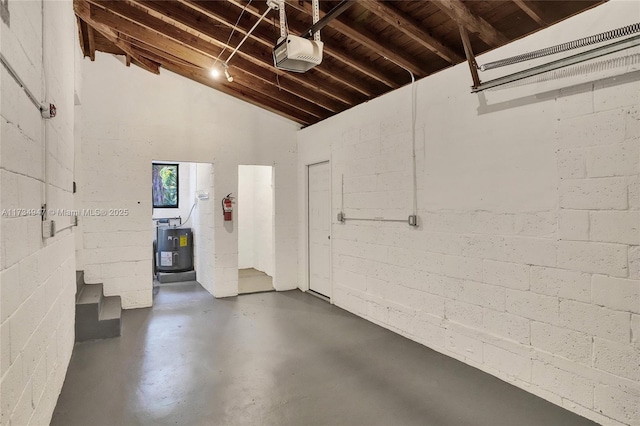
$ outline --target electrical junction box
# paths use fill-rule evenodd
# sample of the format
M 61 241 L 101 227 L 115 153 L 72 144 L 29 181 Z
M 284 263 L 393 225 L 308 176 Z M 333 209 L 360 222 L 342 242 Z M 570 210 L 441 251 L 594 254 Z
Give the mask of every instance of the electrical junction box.
M 323 43 L 320 41 L 309 40 L 295 35 L 289 35 L 281 40 L 274 48 L 273 53 L 274 63 L 275 67 L 284 70 L 302 73 L 321 63 L 322 59 Z

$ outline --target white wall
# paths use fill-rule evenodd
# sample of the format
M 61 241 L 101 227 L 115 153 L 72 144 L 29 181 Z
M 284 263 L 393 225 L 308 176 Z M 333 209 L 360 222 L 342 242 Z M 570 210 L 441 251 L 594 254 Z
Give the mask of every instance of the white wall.
M 151 209 L 149 166 L 154 158 L 168 158 L 178 161 L 206 162 L 214 164 L 213 191 L 209 204 L 213 205 L 215 268 L 206 282 L 200 282 L 217 297 L 237 295 L 237 222 L 224 223 L 217 208 L 221 197 L 231 192 L 237 193 L 237 164 L 275 164 L 275 198 L 280 200 L 275 211 L 275 241 L 276 263 L 273 283 L 277 290 L 296 288 L 296 265 L 291 263 L 297 248 L 295 175 L 296 159 L 295 123 L 163 70 L 159 77 L 133 66 L 128 68 L 111 55 L 98 54 L 95 62 L 83 62 L 83 98 L 82 179 L 86 189 L 83 196 L 83 208 L 129 208 L 130 214 L 125 217 L 84 218 L 84 250 L 80 253 L 88 282 L 103 282 L 106 294 L 121 294 L 124 308 L 150 306 L 152 301 L 151 250 L 148 243 L 152 236 L 148 222 Z M 199 281 L 204 279 L 201 268 L 198 272 Z
M 218 197 L 214 196 L 213 176 L 213 164 L 197 163 L 192 168 L 192 173 L 196 194 L 209 194 L 209 199 L 198 200 L 194 210 L 190 225 L 192 227 L 194 236 L 194 267 L 197 272 L 197 279 L 210 293 L 214 291 L 213 284 L 215 280 L 215 263 L 216 259 L 215 252 L 215 224 L 214 215 L 220 212 L 220 208 L 216 201 Z
M 71 2 L 9 1 L 10 23 L 0 23 L 0 51 L 39 100 L 45 99 L 57 105 L 58 116 L 43 123 L 39 112 L 4 68 L 0 66 L 1 130 L 0 159 L 1 209 L 39 209 L 44 199 L 44 160 L 46 154 L 47 207 L 54 209 L 74 209 L 72 190 L 74 155 L 74 51 L 77 47 L 75 22 Z M 75 255 L 73 229 L 62 230 L 56 237 L 42 241 L 41 218 L 37 214 L 14 217 L 9 213 L 0 218 L 1 229 L 0 292 L 0 423 L 4 425 L 43 425 L 49 423 L 64 379 L 74 342 Z M 69 223 L 69 218 L 54 217 L 60 228 Z
M 405 87 L 299 132 L 299 283 L 306 290 L 306 164 L 331 159 L 332 175 L 332 272 L 334 304 L 603 424 L 640 424 L 640 197 L 640 109 L 640 72 L 632 60 L 625 68 L 575 72 L 575 76 L 471 95 L 469 69 L 465 63 L 418 82 L 417 137 L 418 201 L 419 228 L 413 229 L 406 224 L 347 221 L 344 225 L 335 221 L 341 205 L 341 178 L 344 174 L 344 210 L 347 216 L 405 218 L 411 213 L 411 166 L 410 89 Z M 613 1 L 479 58 L 481 63 L 630 24 L 640 16 L 640 3 Z M 493 76 L 513 71 L 499 70 Z
M 254 181 L 254 169 L 250 166 L 240 165 L 238 168 L 238 191 L 234 206 L 237 210 L 238 230 L 238 269 L 254 268 L 254 253 L 253 249 L 254 243 L 254 224 L 255 220 L 254 193 L 253 183 Z
M 239 185 L 237 203 L 239 234 L 239 246 L 238 269 L 253 268 L 272 276 L 274 267 L 273 234 L 273 207 L 272 166 L 239 166 L 238 170 L 239 176 Z

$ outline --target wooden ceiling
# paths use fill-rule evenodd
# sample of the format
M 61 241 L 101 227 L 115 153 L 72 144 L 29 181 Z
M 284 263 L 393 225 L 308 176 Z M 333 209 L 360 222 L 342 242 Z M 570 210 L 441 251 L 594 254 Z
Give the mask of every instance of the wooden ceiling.
M 410 76 L 405 68 L 421 78 L 466 60 L 462 38 L 467 34 L 471 50 L 477 55 L 539 30 L 602 3 L 607 0 L 470 0 L 396 1 L 364 0 L 356 2 L 321 31 L 325 57 L 320 65 L 303 74 L 278 70 L 273 65 L 272 50 L 279 36 L 278 11 L 271 11 L 228 63 L 233 82 L 212 78 L 210 71 L 214 65 L 224 61 L 267 8 L 265 1 L 226 0 L 73 0 L 83 54 L 94 60 L 96 50 L 125 56 L 127 67 L 132 63 L 156 75 L 163 68 L 306 125 L 310 125 L 410 82 Z M 298 36 L 312 25 L 310 1 L 287 0 L 286 12 L 289 31 Z M 338 5 L 340 1 L 320 1 L 321 17 Z

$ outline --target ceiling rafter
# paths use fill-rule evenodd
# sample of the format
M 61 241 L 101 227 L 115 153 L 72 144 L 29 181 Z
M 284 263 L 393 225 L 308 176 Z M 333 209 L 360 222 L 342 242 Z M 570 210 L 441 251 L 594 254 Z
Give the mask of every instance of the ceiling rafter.
M 81 0 L 74 0 L 74 10 L 77 16 L 81 18 L 86 23 L 88 28 L 97 31 L 128 55 L 135 60 L 136 65 L 154 74 L 159 74 L 159 64 L 146 58 L 142 57 L 128 41 L 122 39 L 121 35 L 114 31 L 110 27 L 96 22 L 91 19 L 90 7 L 89 4 Z
M 233 69 L 240 68 L 255 78 L 270 84 L 275 84 L 278 88 L 297 96 L 323 108 L 329 112 L 335 112 L 345 109 L 341 104 L 337 103 L 328 98 L 324 97 L 317 92 L 313 91 L 302 86 L 298 86 L 286 79 L 279 80 L 279 82 L 269 78 L 270 76 L 265 77 L 263 70 L 254 64 L 239 57 L 229 66 Z M 136 40 L 131 40 L 132 43 L 149 53 L 158 56 L 162 56 L 164 52 L 159 49 Z M 186 67 L 190 67 L 198 70 L 202 69 L 179 58 L 173 56 L 168 58 L 172 63 Z M 329 106 L 326 106 L 327 102 Z
M 347 21 L 343 14 L 329 23 L 328 26 L 334 29 L 375 52 L 408 69 L 418 77 L 424 77 L 426 74 L 422 67 L 412 59 L 402 54 L 400 49 L 383 40 L 362 26 L 354 22 Z M 286 4 L 298 10 L 306 13 L 312 15 L 311 4 L 305 2 L 301 3 L 296 0 L 287 0 Z M 326 13 L 321 10 L 320 17 L 322 18 Z
M 228 84 L 211 79 L 206 70 L 188 63 L 178 58 L 160 51 L 156 48 L 139 42 L 138 50 L 144 55 L 154 59 L 165 69 L 195 80 L 201 83 L 235 97 L 243 99 L 244 94 L 250 93 L 254 104 L 258 103 L 262 107 L 268 106 L 269 111 L 275 111 L 279 108 L 286 112 L 287 117 L 302 124 L 307 124 L 318 119 L 317 115 L 326 116 L 326 110 L 314 115 L 300 109 L 299 101 L 288 98 L 288 102 L 283 102 L 280 92 L 276 95 L 272 90 L 267 94 L 262 90 L 256 90 L 256 82 L 251 78 L 247 78 L 248 73 L 235 73 L 240 70 L 234 69 L 234 84 Z M 197 79 L 191 77 L 197 75 Z
M 210 79 L 206 72 L 188 69 L 167 61 L 161 65 L 166 69 L 207 86 L 244 100 L 252 104 L 297 122 L 300 124 L 305 125 L 315 122 L 314 117 L 308 114 L 303 113 L 286 105 L 283 105 L 271 100 L 262 98 L 261 93 L 249 88 L 238 85 L 234 90 L 227 86 L 218 84 Z
M 380 91 L 359 79 L 330 68 L 326 62 L 320 66 L 314 68 L 314 72 L 320 73 L 325 78 L 329 78 L 347 86 L 356 91 L 369 98 Z M 238 16 L 231 16 L 208 1 L 178 0 L 183 4 L 229 27 L 230 28 L 234 26 Z M 270 53 L 277 39 L 274 35 L 263 30 L 258 26 L 249 36 L 249 38 L 256 41 L 267 48 Z M 243 20 L 236 28 L 236 31 L 241 34 L 247 34 L 253 23 L 249 24 L 247 20 Z
M 124 4 L 120 0 L 110 2 L 97 2 L 103 5 L 107 4 L 113 5 L 114 9 L 124 14 L 130 13 L 141 21 L 140 25 L 153 25 L 154 30 L 162 31 L 166 29 L 167 32 L 188 41 L 191 47 L 198 49 L 203 48 L 211 57 L 211 62 L 207 68 L 212 66 L 221 49 L 225 48 L 232 49 L 219 39 L 227 40 L 228 34 L 224 34 L 220 28 L 208 21 L 206 15 L 197 17 L 175 8 L 176 5 L 169 2 L 160 2 L 160 6 L 165 10 L 166 16 L 171 20 L 201 33 L 203 37 L 198 37 L 188 32 L 166 22 L 158 19 L 139 8 Z M 234 61 L 241 57 L 264 69 L 266 73 L 274 76 L 272 81 L 276 80 L 275 74 L 298 83 L 344 104 L 339 110 L 358 102 L 359 97 L 353 94 L 328 85 L 325 79 L 314 78 L 309 75 L 301 76 L 276 69 L 273 65 L 270 51 L 250 44 L 245 44 L 235 57 Z M 147 10 L 152 9 L 153 2 L 135 2 Z M 232 42 L 239 42 L 240 34 L 233 37 Z
M 85 34 L 87 30 L 87 24 L 78 16 L 76 16 L 77 23 L 78 27 L 78 31 L 79 41 L 83 55 L 83 57 L 85 57 L 89 56 L 88 54 L 88 50 L 86 45 L 87 37 Z
M 499 46 L 508 42 L 507 38 L 481 17 L 476 15 L 460 0 L 432 0 L 432 3 L 445 13 L 452 19 L 458 23 L 464 25 L 467 30 L 477 35 L 482 40 L 490 46 L 495 47 Z
M 277 90 L 270 82 L 257 79 L 255 75 L 241 68 L 230 66 L 234 79 L 233 84 L 255 89 L 257 85 L 260 85 L 260 93 L 266 96 L 282 103 L 298 109 L 318 119 L 325 119 L 333 113 L 312 102 L 303 102 L 296 96 L 287 92 Z M 163 52 L 154 47 L 138 41 L 132 40 L 136 45 L 136 49 L 142 54 L 160 64 L 168 62 L 185 70 L 190 70 L 200 75 L 206 75 L 209 80 L 208 71 L 188 63 L 181 59 Z
M 170 63 L 180 68 L 183 72 L 187 70 L 191 73 L 208 76 L 208 68 L 199 66 L 204 63 L 209 63 L 214 60 L 196 51 L 187 52 L 185 47 L 168 39 L 159 41 L 159 37 L 144 32 L 151 31 L 140 26 L 136 27 L 134 23 L 123 20 L 117 15 L 92 5 L 86 4 L 85 11 L 76 8 L 76 12 L 93 27 L 106 29 L 104 36 L 116 41 L 116 45 L 132 57 L 136 63 L 140 62 L 144 65 L 157 63 L 142 56 L 137 48 L 133 47 L 136 35 L 146 42 L 151 41 L 151 45 L 155 47 L 157 52 L 169 52 L 153 57 L 161 64 Z M 295 107 L 299 113 L 294 120 L 304 125 L 321 118 L 331 114 L 324 110 L 311 114 L 305 111 L 305 107 L 320 108 L 308 102 L 303 102 L 296 98 Z M 239 81 L 232 84 L 219 83 L 214 86 L 220 90 L 233 96 L 241 98 L 248 88 L 240 90 L 242 84 L 255 86 L 255 81 L 239 78 Z M 269 95 L 264 93 L 260 94 L 254 90 L 252 96 L 256 102 L 261 100 L 271 107 L 279 103 L 289 109 L 288 116 L 293 118 L 292 106 L 281 101 L 281 94 L 270 90 Z M 185 53 L 191 53 L 188 62 L 198 66 L 191 66 L 179 65 L 171 60 L 171 56 L 178 58 L 184 58 Z M 127 34 L 123 37 L 133 37 L 130 41 L 124 41 L 121 32 Z M 77 4 L 85 3 L 80 0 L 76 0 Z M 157 70 L 149 69 L 157 74 Z M 263 93 L 267 90 L 263 87 Z M 147 65 L 142 67 L 147 69 Z
M 397 9 L 389 2 L 378 0 L 367 0 L 357 3 L 388 23 L 395 26 L 399 30 L 411 38 L 416 42 L 442 58 L 452 64 L 456 64 L 461 62 L 465 59 L 451 48 L 445 45 L 422 28 L 419 23 Z
M 128 59 L 127 62 L 128 67 L 132 59 L 135 64 L 148 71 L 154 74 L 159 74 L 159 62 L 151 60 L 144 56 L 132 45 L 122 41 L 114 43 L 125 52 Z
M 251 69 L 253 73 L 270 82 L 278 85 L 283 89 L 310 101 L 315 102 L 332 112 L 342 111 L 351 103 L 352 99 L 344 100 L 328 95 L 311 82 L 306 81 L 301 77 L 274 68 L 272 62 L 268 62 L 261 58 L 247 58 L 246 53 L 240 52 L 235 57 L 233 62 L 244 69 Z M 177 5 L 164 2 L 141 1 L 137 0 L 133 2 L 148 11 L 163 14 L 168 20 L 191 30 L 201 32 L 203 38 L 213 41 L 215 34 L 211 30 L 212 26 L 206 16 L 198 17 L 190 15 L 175 7 Z M 216 41 L 220 47 L 225 45 Z
M 539 25 L 542 27 L 547 26 L 548 24 L 541 9 L 535 4 L 529 1 L 521 0 L 513 0 L 514 3 L 524 12 Z
M 378 81 L 391 88 L 397 88 L 401 86 L 398 83 L 378 68 L 365 61 L 359 60 L 353 56 L 350 52 L 328 44 L 324 44 L 323 52 L 350 67 L 373 79 Z M 264 11 L 261 12 L 257 7 L 245 4 L 237 0 L 227 0 L 232 4 L 241 9 L 246 7 L 246 12 L 256 17 L 261 16 Z M 289 19 L 288 25 L 292 32 L 299 34 L 308 29 L 303 24 Z M 274 20 L 269 21 L 274 27 L 279 28 L 279 24 Z M 270 45 L 273 46 L 275 40 L 269 40 Z M 262 35 L 260 38 L 263 39 Z
M 607 0 L 557 0 L 563 5 L 552 8 L 537 0 L 501 0 L 499 7 L 470 0 L 431 0 L 427 1 L 359 0 L 348 12 L 333 20 L 324 31 L 323 62 L 304 73 L 287 72 L 274 66 L 272 52 L 280 34 L 277 13 L 271 13 L 256 26 L 256 21 L 266 10 L 267 2 L 257 0 L 74 0 L 78 29 L 78 36 L 83 55 L 93 60 L 97 51 L 121 56 L 123 65 L 133 64 L 155 74 L 160 73 L 160 67 L 305 125 L 312 124 L 401 86 L 406 80 L 405 70 L 410 70 L 417 79 L 467 59 L 476 86 L 479 80 L 474 56 L 522 37 L 605 2 Z M 291 34 L 301 34 L 307 31 L 311 21 L 311 0 L 285 0 L 287 4 L 288 30 Z M 227 68 L 233 78 L 232 82 L 210 76 L 212 68 Z M 336 1 L 321 2 L 323 19 L 335 9 Z M 233 48 L 247 38 L 229 64 L 224 63 Z
M 89 56 L 91 61 L 95 61 L 95 35 L 93 29 L 90 27 L 88 27 L 88 36 Z
M 124 33 L 133 38 L 144 41 L 153 40 L 156 47 L 161 47 L 176 57 L 181 58 L 208 71 L 212 66 L 220 50 L 211 44 L 180 29 L 167 24 L 151 16 L 142 10 L 133 8 L 123 2 L 95 2 L 98 6 L 109 5 L 109 11 L 97 8 L 90 10 L 90 15 L 94 20 Z M 311 113 L 315 116 L 326 118 L 330 113 L 313 103 L 305 100 L 295 94 L 295 98 L 298 102 L 300 109 Z M 287 92 L 280 92 L 283 103 L 293 95 Z M 262 89 L 266 93 L 272 93 L 273 83 L 269 82 L 272 87 Z M 241 79 L 235 83 L 242 84 Z M 162 35 L 166 39 L 161 39 Z

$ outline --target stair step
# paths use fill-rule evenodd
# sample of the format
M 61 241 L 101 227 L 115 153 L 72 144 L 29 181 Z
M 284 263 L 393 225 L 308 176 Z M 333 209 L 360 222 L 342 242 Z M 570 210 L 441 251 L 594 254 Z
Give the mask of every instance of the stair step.
M 81 293 L 78 299 L 77 304 L 82 305 L 87 304 L 100 303 L 102 296 L 102 284 L 85 284 L 82 289 Z
M 117 337 L 121 335 L 121 300 L 120 296 L 103 296 L 103 284 L 86 284 L 84 281 L 84 271 L 76 271 L 76 283 L 77 287 L 75 313 L 75 341 L 80 342 L 90 340 Z
M 104 297 L 101 310 L 99 316 L 100 321 L 108 320 L 121 319 L 121 300 L 120 296 L 108 296 Z
M 85 284 L 84 283 L 84 272 L 82 271 L 76 271 L 76 301 L 77 301 L 79 297 L 82 290 L 82 288 Z

